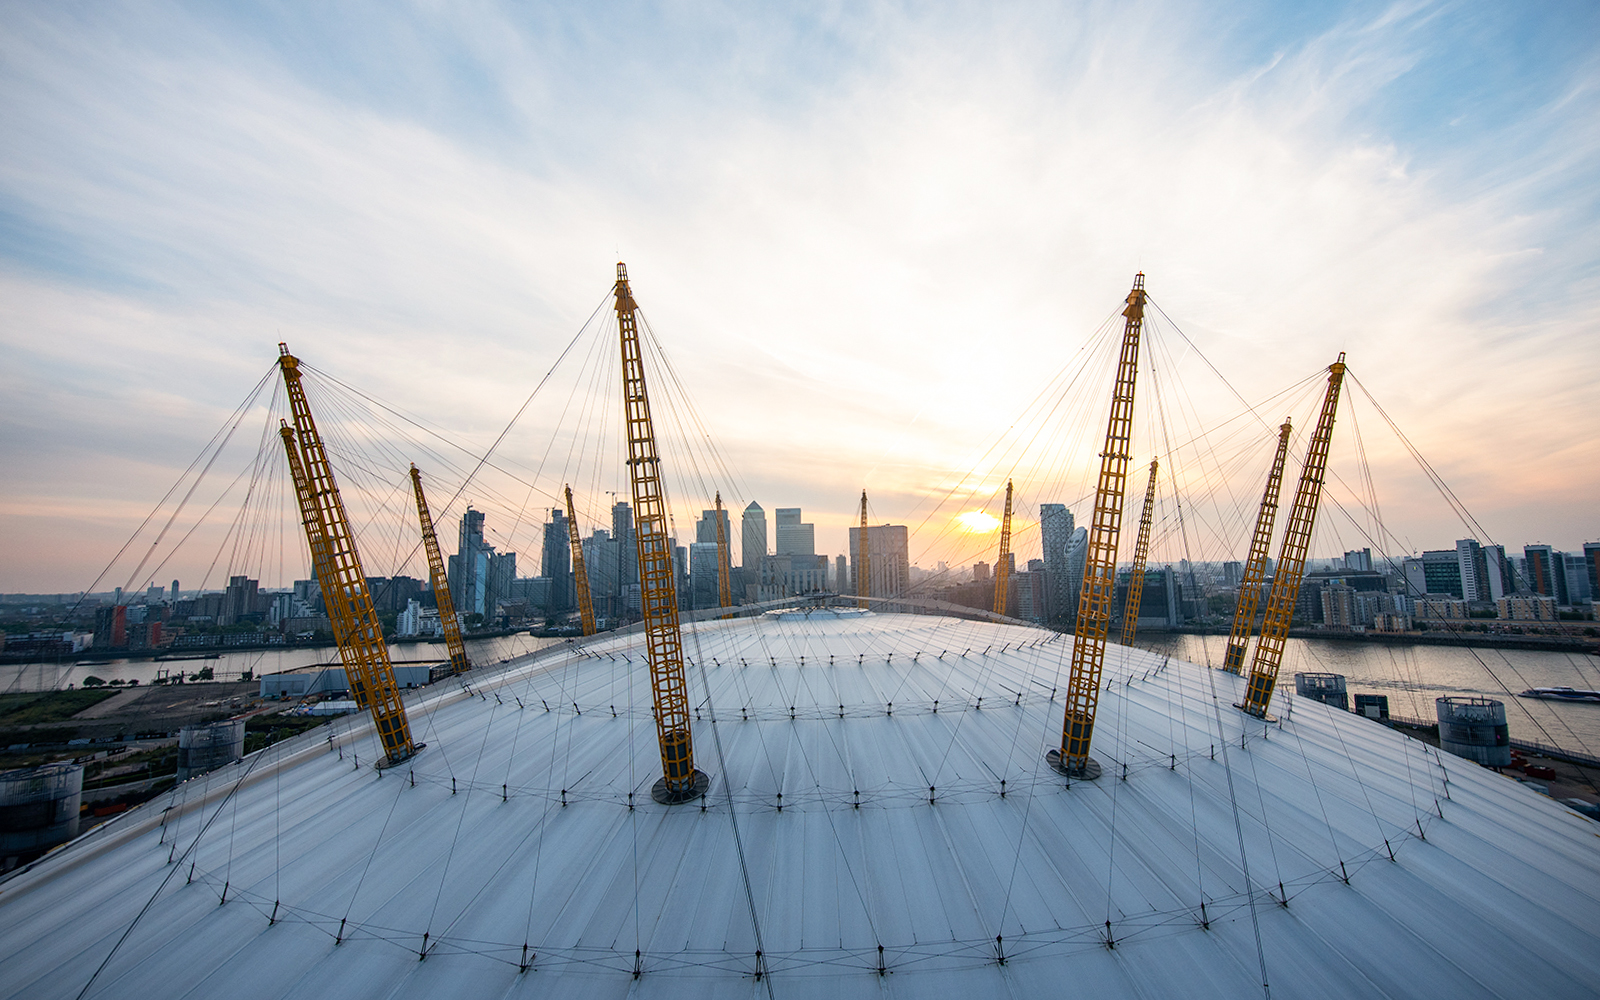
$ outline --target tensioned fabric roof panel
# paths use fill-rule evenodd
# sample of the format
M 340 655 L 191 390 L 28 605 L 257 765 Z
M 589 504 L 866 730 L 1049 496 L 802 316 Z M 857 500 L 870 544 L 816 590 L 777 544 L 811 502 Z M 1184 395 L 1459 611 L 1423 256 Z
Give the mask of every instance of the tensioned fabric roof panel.
M 0 883 L 0 998 L 142 996 L 315 997 L 653 996 L 946 996 L 1074 994 L 1133 998 L 1273 995 L 1277 997 L 1592 997 L 1600 980 L 1600 847 L 1596 825 L 1512 781 L 1356 716 L 1279 692 L 1277 725 L 1238 713 L 1241 678 L 1124 646 L 1110 646 L 1095 736 L 1100 780 L 1068 782 L 1041 758 L 1058 741 L 1071 638 L 1042 630 L 924 615 L 819 612 L 701 623 L 685 627 L 697 765 L 713 779 L 704 800 L 664 807 L 649 797 L 660 770 L 641 635 L 601 635 L 425 690 L 407 699 L 414 732 L 429 745 L 411 764 L 378 773 L 378 746 L 364 717 L 351 717 L 179 786 Z

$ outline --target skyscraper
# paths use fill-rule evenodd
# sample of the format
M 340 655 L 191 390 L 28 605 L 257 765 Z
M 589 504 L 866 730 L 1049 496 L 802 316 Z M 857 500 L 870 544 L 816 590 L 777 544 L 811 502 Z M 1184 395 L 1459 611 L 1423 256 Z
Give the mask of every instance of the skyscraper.
M 1429 550 L 1422 553 L 1422 567 L 1427 594 L 1448 594 L 1457 598 L 1462 598 L 1464 594 L 1464 579 L 1456 549 L 1450 550 Z
M 1040 504 L 1040 525 L 1044 567 L 1049 579 L 1051 593 L 1046 603 L 1052 618 L 1059 618 L 1067 613 L 1068 594 L 1071 589 L 1068 566 L 1068 550 L 1074 531 L 1074 515 L 1065 505 L 1054 503 Z
M 1087 560 L 1088 542 L 1088 533 L 1086 528 L 1080 527 L 1074 531 L 1067 550 L 1067 576 L 1068 584 L 1065 594 L 1067 605 L 1061 611 L 1061 619 L 1069 622 L 1075 621 L 1081 596 L 1082 584 Z
M 802 512 L 801 508 L 777 508 L 775 512 L 776 532 L 775 555 L 815 555 L 814 525 L 801 522 Z
M 1569 604 L 1564 566 L 1552 546 L 1543 544 L 1526 545 L 1524 551 L 1527 564 L 1525 586 L 1536 594 L 1556 598 L 1558 605 Z
M 617 543 L 617 568 L 619 587 L 624 590 L 630 585 L 635 585 L 639 583 L 636 531 L 631 505 L 626 502 L 618 502 L 612 506 L 612 537 Z
M 752 572 L 758 572 L 761 558 L 768 554 L 767 541 L 767 524 L 764 510 L 753 500 L 745 509 L 742 516 L 742 535 L 741 564 L 743 568 Z
M 464 625 L 474 614 L 488 618 L 496 614 L 496 601 L 510 598 L 515 578 L 515 553 L 498 553 L 484 539 L 485 515 L 469 507 L 460 520 L 457 553 L 448 558 L 447 572 L 453 603 Z
M 700 518 L 696 521 L 696 542 L 703 543 L 717 543 L 717 510 L 702 510 Z M 724 536 L 730 549 L 730 565 L 731 563 L 731 548 L 734 538 L 732 533 L 729 513 L 725 508 L 720 515 Z
M 571 546 L 568 525 L 565 511 L 560 508 L 551 508 L 551 520 L 544 525 L 544 532 L 540 575 L 550 579 L 547 610 L 553 614 L 572 609 L 575 598 L 572 585 Z
M 909 558 L 908 527 L 903 525 L 879 525 L 867 527 L 868 577 L 866 595 L 872 597 L 894 597 L 906 593 L 909 585 Z M 849 532 L 849 550 L 853 557 L 859 550 L 860 527 L 850 527 Z M 852 558 L 851 573 L 851 592 L 856 594 L 856 575 L 859 571 L 858 558 Z
M 1456 542 L 1458 568 L 1462 584 L 1462 598 L 1470 602 L 1492 602 L 1490 576 L 1487 558 L 1480 544 L 1474 539 L 1463 539 Z
M 714 537 L 708 541 L 697 541 L 689 546 L 689 581 L 691 593 L 689 607 L 695 610 L 720 607 L 719 552 Z M 715 522 L 708 519 L 707 523 L 714 527 Z

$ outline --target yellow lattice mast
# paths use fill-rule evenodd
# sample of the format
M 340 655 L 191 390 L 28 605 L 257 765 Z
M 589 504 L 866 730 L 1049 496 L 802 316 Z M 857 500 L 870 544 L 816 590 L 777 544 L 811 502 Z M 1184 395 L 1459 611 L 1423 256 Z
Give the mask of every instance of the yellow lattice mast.
M 466 653 L 445 569 L 429 508 L 425 498 L 419 469 L 412 463 L 410 470 L 425 549 L 430 572 L 430 581 L 450 657 L 452 673 L 459 674 L 472 669 Z
M 572 492 L 568 484 L 565 490 L 570 545 L 571 547 L 575 589 L 580 612 L 580 618 L 583 636 L 595 635 L 596 627 L 593 606 L 579 532 L 576 521 Z
M 1256 646 L 1244 702 L 1237 707 L 1252 715 L 1265 718 L 1271 700 L 1300 587 L 1325 474 L 1336 410 L 1346 366 L 1343 351 L 1332 366 L 1321 412 L 1307 452 L 1290 517 L 1282 542 L 1259 641 Z
M 704 794 L 710 779 L 694 766 L 690 718 L 672 554 L 667 537 L 667 512 L 662 491 L 660 463 L 650 410 L 637 323 L 637 306 L 629 287 L 625 264 L 619 262 L 614 290 L 622 363 L 623 391 L 643 615 L 663 776 L 652 789 L 652 798 L 665 804 L 684 802 Z
M 1008 479 L 1006 497 L 1001 527 L 999 555 L 996 565 L 993 610 L 1000 615 L 1007 615 L 1011 527 L 1013 504 L 1013 483 Z
M 867 493 L 863 489 L 860 504 L 860 521 L 856 560 L 858 606 L 863 609 L 869 606 L 868 598 L 870 594 L 870 570 L 868 540 L 868 526 Z
M 1147 488 L 1144 498 L 1129 584 L 1123 612 L 1122 644 L 1130 647 L 1134 643 L 1142 600 L 1142 594 L 1151 533 L 1158 465 L 1158 461 L 1153 459 L 1150 466 Z
M 1238 602 L 1226 648 L 1224 670 L 1236 674 L 1242 673 L 1244 661 L 1261 597 L 1266 575 L 1266 567 L 1292 425 L 1288 418 L 1280 427 L 1278 444 L 1263 496 L 1244 573 L 1240 585 Z
M 722 503 L 719 490 L 715 497 L 715 518 L 718 559 L 718 574 L 720 607 L 726 608 L 732 605 L 730 574 L 730 561 L 727 534 L 724 524 Z
M 414 756 L 421 745 L 413 743 L 384 636 L 366 582 L 354 538 L 328 458 L 307 402 L 296 360 L 280 342 L 280 367 L 294 422 L 282 421 L 280 429 L 317 577 L 353 697 L 361 708 L 369 709 L 386 756 L 378 766 L 391 766 Z
M 1072 777 L 1093 778 L 1100 774 L 1100 765 L 1089 756 L 1115 585 L 1116 566 L 1128 466 L 1130 459 L 1133 409 L 1139 347 L 1145 301 L 1144 274 L 1138 273 L 1124 309 L 1125 327 L 1099 475 L 1074 638 L 1071 667 L 1065 705 L 1061 748 L 1049 751 L 1046 758 L 1055 768 Z

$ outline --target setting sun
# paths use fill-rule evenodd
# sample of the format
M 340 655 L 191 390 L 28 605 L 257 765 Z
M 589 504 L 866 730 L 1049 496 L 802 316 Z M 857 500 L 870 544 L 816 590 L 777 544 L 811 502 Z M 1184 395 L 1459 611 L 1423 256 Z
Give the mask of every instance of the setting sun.
M 955 519 L 966 532 L 973 533 L 988 533 L 994 531 L 1000 524 L 1000 520 L 984 511 L 974 510 L 958 514 Z

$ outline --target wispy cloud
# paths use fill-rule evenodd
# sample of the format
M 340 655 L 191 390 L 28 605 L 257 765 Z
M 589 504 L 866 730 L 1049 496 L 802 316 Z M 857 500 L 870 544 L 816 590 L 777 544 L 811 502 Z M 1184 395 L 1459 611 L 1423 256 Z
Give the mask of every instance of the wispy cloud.
M 0 242 L 4 461 L 15 470 L 0 519 L 7 589 L 82 586 L 118 530 L 87 526 L 76 511 L 103 461 L 138 453 L 142 464 L 118 477 L 119 495 L 155 498 L 271 362 L 276 342 L 475 441 L 488 442 L 605 293 L 615 259 L 628 259 L 640 298 L 757 500 L 815 510 L 827 551 L 840 549 L 850 500 L 866 484 L 880 516 L 897 520 L 953 468 L 962 468 L 1119 301 L 1135 269 L 1148 272 L 1153 295 L 1244 392 L 1262 397 L 1348 351 L 1356 371 L 1504 540 L 1592 536 L 1600 419 L 1587 401 L 1600 368 L 1596 321 L 1596 62 L 1579 51 L 1538 65 L 1484 56 L 1485 35 L 1582 33 L 1594 18 L 1579 8 L 1525 23 L 1482 6 L 1418 4 L 1320 9 L 1285 23 L 1252 6 L 1101 5 L 995 14 L 843 5 L 823 14 L 714 8 L 312 10 L 198 13 L 182 8 L 8 8 L 0 38 Z M 1457 531 L 1405 475 L 1402 454 L 1368 434 L 1376 475 L 1396 485 L 1385 510 L 1412 537 L 1442 544 Z M 1472 86 L 1520 95 L 1448 127 L 1414 104 L 1468 56 L 1482 67 Z M 1195 368 L 1196 404 L 1231 413 L 1228 395 Z

